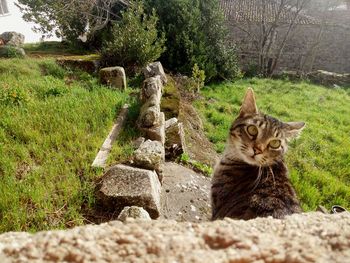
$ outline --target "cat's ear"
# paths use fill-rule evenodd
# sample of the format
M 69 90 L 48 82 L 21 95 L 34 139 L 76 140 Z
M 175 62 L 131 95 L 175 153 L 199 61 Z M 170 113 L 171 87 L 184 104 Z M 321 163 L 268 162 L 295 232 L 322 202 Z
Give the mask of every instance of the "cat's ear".
M 248 88 L 245 95 L 244 99 L 241 106 L 239 116 L 242 117 L 243 117 L 247 115 L 251 115 L 258 114 L 258 110 L 256 104 L 254 93 L 254 91 L 250 88 Z
M 305 125 L 305 123 L 303 122 L 287 122 L 285 123 L 284 123 L 283 127 L 285 131 L 286 135 L 287 138 L 290 139 L 298 137 L 303 129 L 304 129 Z

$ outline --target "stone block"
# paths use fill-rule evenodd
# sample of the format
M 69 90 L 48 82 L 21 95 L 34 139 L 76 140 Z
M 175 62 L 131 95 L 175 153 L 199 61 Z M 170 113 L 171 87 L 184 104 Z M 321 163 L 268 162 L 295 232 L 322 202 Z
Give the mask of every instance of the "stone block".
M 159 75 L 156 75 L 158 76 L 147 78 L 144 82 L 141 91 L 141 101 L 145 102 L 148 99 L 153 95 L 157 95 L 156 96 L 160 102 L 160 100 L 162 95 L 163 87 L 163 85 Z
M 25 53 L 24 49 L 16 46 L 4 45 L 2 46 L 0 46 L 0 57 L 9 58 L 15 58 L 13 57 L 19 58 L 23 58 L 25 57 Z
M 114 88 L 123 90 L 126 89 L 126 77 L 124 68 L 116 66 L 117 67 L 112 67 L 102 68 L 99 73 L 101 83 L 106 84 Z
M 186 151 L 185 137 L 184 130 L 182 123 L 177 122 L 177 118 L 172 118 L 166 122 L 165 129 L 165 134 L 166 138 L 165 143 L 165 155 L 166 159 L 171 160 L 175 159 L 177 157 Z M 174 119 L 176 119 L 176 123 L 175 121 Z
M 161 164 L 164 162 L 165 158 L 164 148 L 161 142 L 157 141 L 147 140 L 146 141 L 142 143 L 138 149 L 134 152 L 134 164 L 139 167 L 142 168 L 154 170 L 159 170 Z
M 147 211 L 141 207 L 135 206 L 130 206 L 132 207 L 126 206 L 128 207 L 124 207 L 124 208 L 119 215 L 117 219 L 124 222 L 129 218 L 139 219 L 146 220 L 151 220 L 151 219 Z
M 100 188 L 97 193 L 98 197 L 105 209 L 111 210 L 118 213 L 126 206 L 136 206 L 143 207 L 149 214 L 151 218 L 156 219 L 160 214 L 160 200 L 161 186 L 157 175 L 154 171 L 141 169 L 119 164 L 110 168 L 101 179 Z
M 160 112 L 158 119 L 158 120 L 155 125 L 152 126 L 147 128 L 141 128 L 141 131 L 145 132 L 147 140 L 148 139 L 158 141 L 162 143 L 164 146 L 165 142 L 165 116 L 163 112 Z
M 143 71 L 145 78 L 148 78 L 153 77 L 159 75 L 161 79 L 163 84 L 166 84 L 167 82 L 167 78 L 161 63 L 157 61 L 158 62 L 149 63 L 143 70 Z

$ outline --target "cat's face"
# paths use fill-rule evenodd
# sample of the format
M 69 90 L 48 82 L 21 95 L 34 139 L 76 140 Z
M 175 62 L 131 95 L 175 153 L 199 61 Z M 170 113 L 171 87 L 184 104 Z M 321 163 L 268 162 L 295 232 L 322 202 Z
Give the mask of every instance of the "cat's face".
M 233 152 L 234 158 L 252 165 L 261 166 L 269 166 L 277 161 L 281 160 L 284 154 L 287 150 L 287 144 L 288 140 L 298 135 L 306 124 L 302 122 L 282 122 L 272 117 L 259 113 L 256 106 L 253 90 L 248 89 L 241 108 L 239 116 L 233 123 L 231 127 L 228 142 L 229 147 Z

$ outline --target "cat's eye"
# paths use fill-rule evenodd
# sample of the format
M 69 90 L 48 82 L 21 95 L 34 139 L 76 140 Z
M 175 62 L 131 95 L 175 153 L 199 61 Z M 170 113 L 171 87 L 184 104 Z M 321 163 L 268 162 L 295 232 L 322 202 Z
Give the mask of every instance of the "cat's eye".
M 275 140 L 271 140 L 269 143 L 269 146 L 272 148 L 276 149 L 280 147 L 281 145 L 281 141 L 277 139 L 273 139 Z
M 256 136 L 258 134 L 258 130 L 256 126 L 252 125 L 251 125 L 247 127 L 247 131 L 249 135 L 254 136 Z

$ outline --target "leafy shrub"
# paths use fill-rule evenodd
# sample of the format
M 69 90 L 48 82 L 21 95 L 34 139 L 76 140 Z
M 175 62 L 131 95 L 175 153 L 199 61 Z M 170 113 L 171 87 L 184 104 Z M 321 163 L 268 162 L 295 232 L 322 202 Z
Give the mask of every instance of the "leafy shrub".
M 121 21 L 115 22 L 111 30 L 111 41 L 107 41 L 102 50 L 101 58 L 104 65 L 111 66 L 119 65 L 125 67 L 129 70 L 133 71 L 137 68 L 146 65 L 147 63 L 158 59 L 164 50 L 164 44 L 165 40 L 163 36 L 158 37 L 158 32 L 156 28 L 158 19 L 153 10 L 151 15 L 145 14 L 142 2 L 134 2 L 127 11 L 122 12 L 122 16 Z
M 205 72 L 202 70 L 200 70 L 197 64 L 195 64 L 192 69 L 192 79 L 195 84 L 196 90 L 197 94 L 198 93 L 200 89 L 204 86 L 205 76 Z
M 2 46 L 4 47 L 0 47 L 0 57 L 11 58 L 24 58 L 24 53 L 23 49 L 12 46 Z
M 27 93 L 24 89 L 14 85 L 11 86 L 7 84 L 3 84 L 0 88 L 0 104 L 9 105 L 15 105 L 20 106 L 26 103 L 29 99 L 29 97 Z
M 149 9 L 155 8 L 159 17 L 159 24 L 158 28 L 164 32 L 166 37 L 166 50 L 161 57 L 161 61 L 170 69 L 186 74 L 191 74 L 192 67 L 196 64 L 205 71 L 206 79 L 211 80 L 217 78 L 232 79 L 239 75 L 239 69 L 237 65 L 235 51 L 234 47 L 226 42 L 227 30 L 224 24 L 224 18 L 222 13 L 216 0 L 174 0 L 170 1 L 156 0 L 147 0 L 146 2 Z

